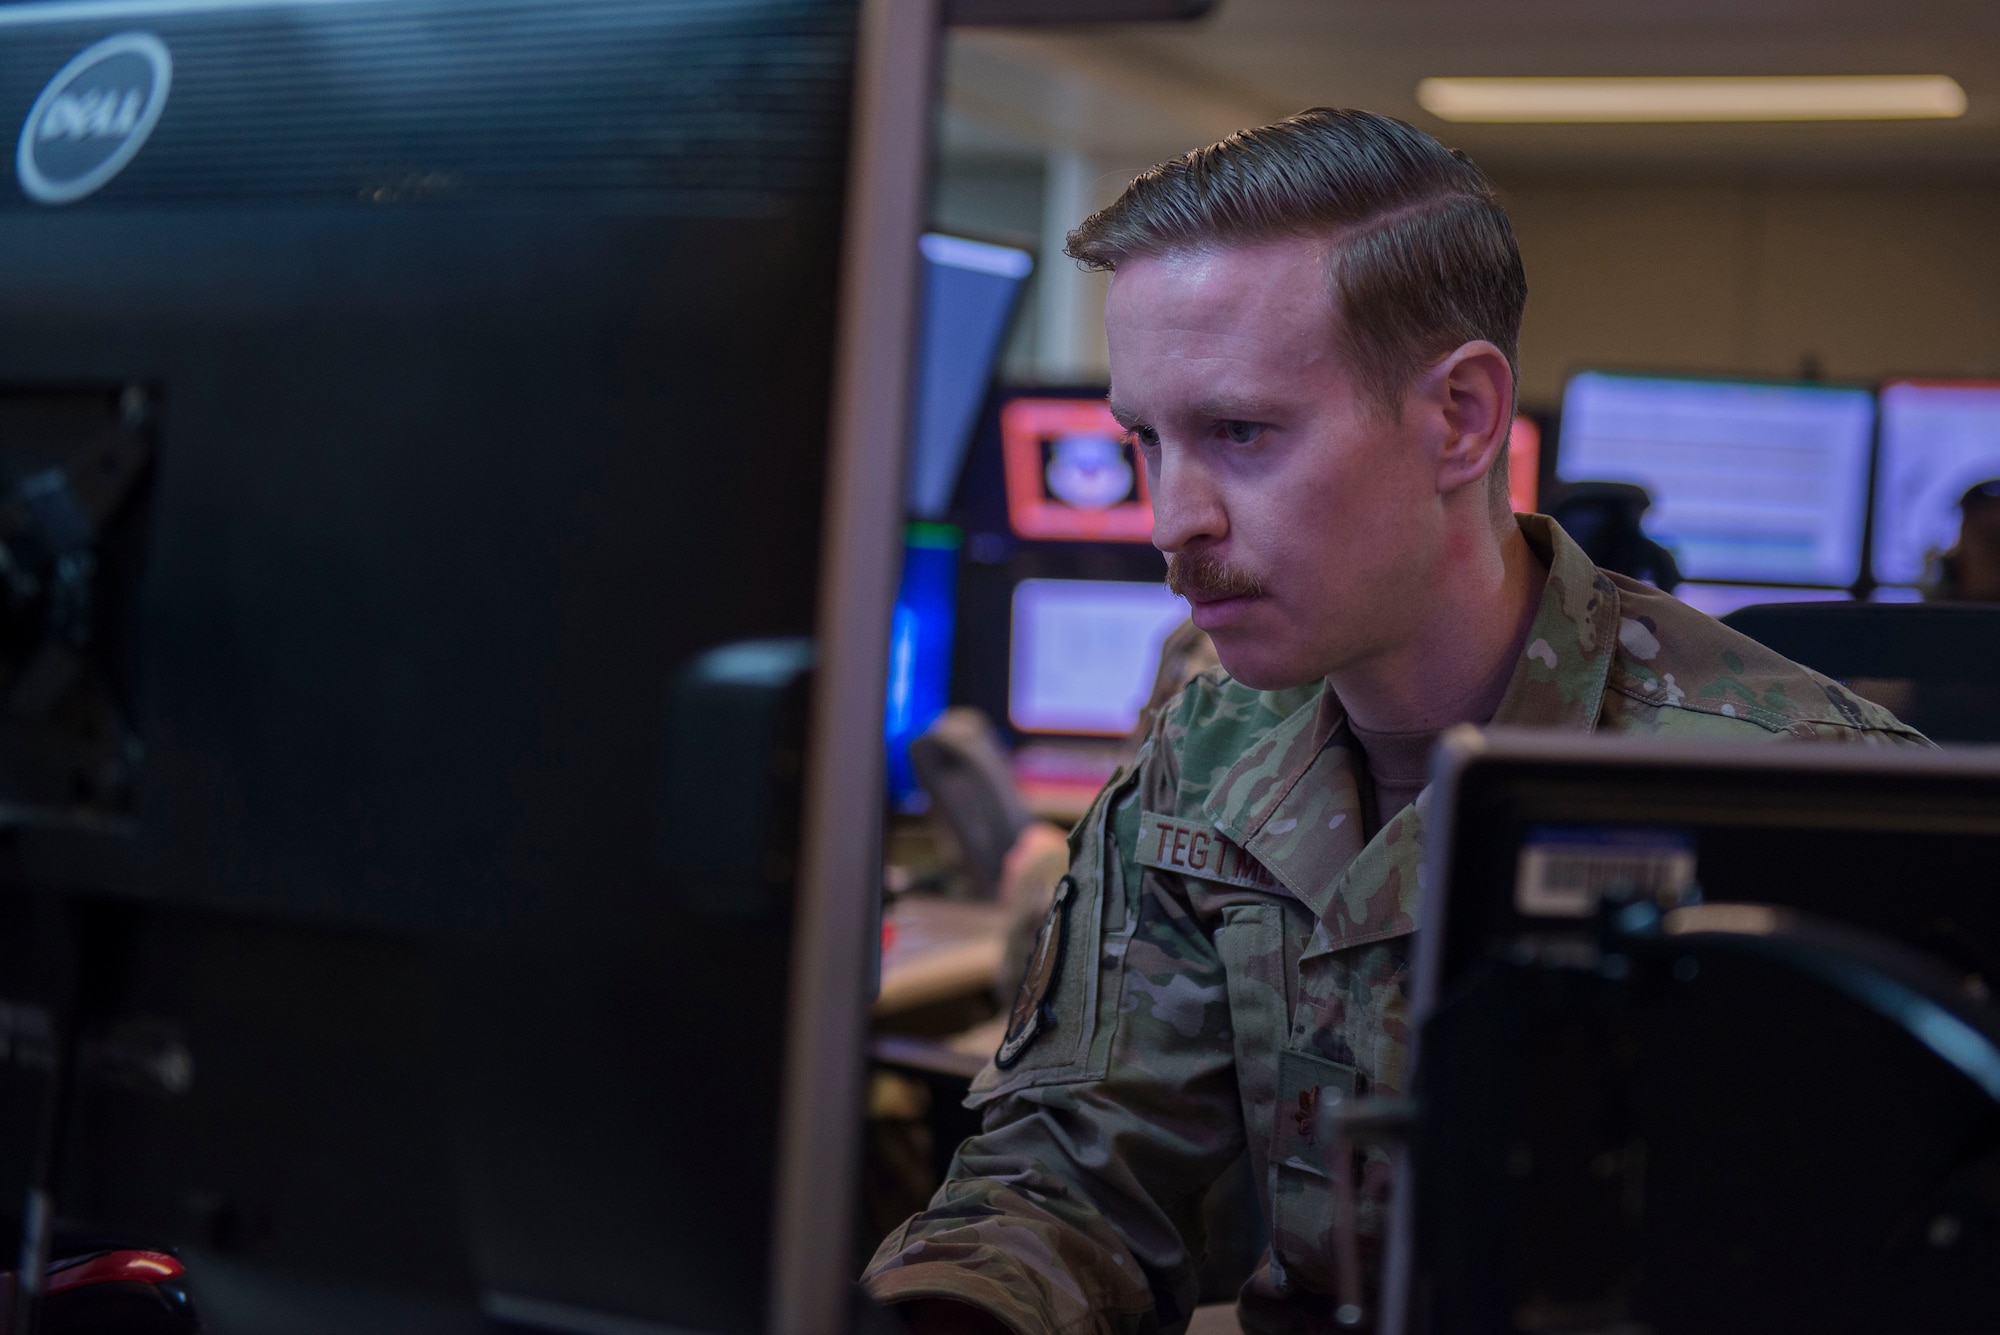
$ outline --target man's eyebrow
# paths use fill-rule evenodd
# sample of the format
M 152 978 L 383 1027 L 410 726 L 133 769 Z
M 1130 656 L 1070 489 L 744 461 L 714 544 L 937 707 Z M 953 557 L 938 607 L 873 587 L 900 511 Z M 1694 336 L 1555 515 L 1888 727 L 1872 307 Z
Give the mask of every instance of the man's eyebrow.
M 1202 401 L 1189 408 L 1189 416 L 1196 420 L 1215 421 L 1259 421 L 1276 414 L 1277 408 L 1269 401 L 1225 396 Z M 1128 431 L 1136 430 L 1145 424 L 1141 415 L 1107 399 L 1107 406 L 1114 419 Z
M 1275 407 L 1270 401 L 1228 397 L 1219 397 L 1199 402 L 1192 407 L 1190 415 L 1199 420 L 1214 421 L 1255 421 L 1274 415 Z

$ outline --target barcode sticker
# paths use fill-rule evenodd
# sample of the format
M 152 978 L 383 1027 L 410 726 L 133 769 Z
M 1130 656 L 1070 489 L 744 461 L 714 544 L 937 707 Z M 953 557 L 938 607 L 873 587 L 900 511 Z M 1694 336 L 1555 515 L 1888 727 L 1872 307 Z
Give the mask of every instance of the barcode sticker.
M 1607 894 L 1617 899 L 1648 899 L 1670 908 L 1687 900 L 1695 880 L 1696 857 L 1693 839 L 1672 831 L 1546 827 L 1531 830 L 1518 855 L 1515 901 L 1519 913 L 1541 917 L 1588 917 Z

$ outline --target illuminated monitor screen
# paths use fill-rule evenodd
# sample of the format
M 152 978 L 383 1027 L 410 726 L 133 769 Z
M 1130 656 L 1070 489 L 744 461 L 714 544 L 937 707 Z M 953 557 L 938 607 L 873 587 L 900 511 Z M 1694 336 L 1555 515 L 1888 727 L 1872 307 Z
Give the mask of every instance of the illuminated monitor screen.
M 1863 388 L 1653 377 L 1585 371 L 1572 377 L 1565 396 L 1557 471 L 1567 481 L 1623 481 L 1644 486 L 1654 501 L 1645 523 L 1649 535 L 1673 551 L 1683 575 L 1692 580 L 1735 580 L 1760 583 L 1847 586 L 1859 577 L 1875 397 Z
M 1015 586 L 1012 605 L 1009 716 L 1015 730 L 1034 733 L 1122 735 L 1132 731 L 1153 687 L 1163 640 L 1188 614 L 1187 604 L 1161 583 L 1125 581 L 1028 579 Z
M 1682 583 L 1673 590 L 1673 597 L 1710 616 L 1720 618 L 1745 607 L 1769 604 L 1848 601 L 1852 596 L 1848 591 L 1815 587 L 1781 587 L 1723 584 Z
M 1144 465 L 1127 432 L 1113 418 L 1103 398 L 1081 399 L 1023 397 L 1008 402 L 1001 411 L 1000 422 L 1010 527 L 1018 537 L 1034 540 L 1144 543 L 1152 537 L 1152 514 Z
M 1948 550 L 1958 540 L 1960 498 L 1975 484 L 2000 478 L 2000 383 L 1901 382 L 1889 383 L 1881 392 L 1881 423 L 1872 565 L 1876 580 L 1890 584 L 1913 584 L 1922 577 L 1928 552 Z
M 964 461 L 1019 296 L 1032 268 L 1032 257 L 1025 251 L 939 234 L 921 237 L 924 283 L 909 464 L 909 496 L 912 515 L 923 520 L 941 520 L 949 510 Z
M 1516 416 L 1511 424 L 1508 447 L 1510 507 L 1517 513 L 1534 513 L 1537 505 L 1541 439 L 1539 428 L 1533 420 L 1525 416 Z

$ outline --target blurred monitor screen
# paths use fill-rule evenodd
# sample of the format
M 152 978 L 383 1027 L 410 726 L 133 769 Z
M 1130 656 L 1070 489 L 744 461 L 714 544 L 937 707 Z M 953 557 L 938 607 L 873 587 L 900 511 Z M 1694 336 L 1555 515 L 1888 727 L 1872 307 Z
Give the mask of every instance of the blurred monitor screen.
M 1006 404 L 1001 413 L 1001 432 L 1010 527 L 1018 538 L 1035 540 L 1148 543 L 1152 532 L 1152 514 L 1143 465 L 1125 429 L 1116 422 L 1104 400 L 1021 397 Z
M 1927 554 L 1950 549 L 1959 538 L 1959 499 L 1975 484 L 2000 478 L 2000 383 L 1900 381 L 1886 385 L 1881 394 L 1881 424 L 1872 566 L 1876 580 L 1889 584 L 1914 584 L 1923 577 Z
M 1673 590 L 1674 597 L 1710 616 L 1720 618 L 1745 606 L 1806 602 L 1847 601 L 1852 597 L 1847 591 L 1814 587 L 1790 587 L 1717 584 L 1682 583 Z
M 1731 580 L 1775 584 L 1851 585 L 1860 575 L 1873 405 L 1873 394 L 1861 388 L 1582 372 L 1571 379 L 1565 396 L 1558 472 L 1566 481 L 1626 481 L 1644 486 L 1654 500 L 1645 525 L 1650 535 L 1674 552 L 1684 577 L 1694 580 Z
M 990 384 L 995 363 L 1032 264 L 1028 252 L 941 234 L 926 234 L 922 239 L 924 293 L 909 476 L 910 509 L 917 519 L 940 520 L 950 508 L 971 437 Z
M 1534 513 L 1537 505 L 1541 439 L 1540 429 L 1532 419 L 1524 415 L 1514 417 L 1510 431 L 1508 445 L 1510 507 L 1517 513 Z
M 961 532 L 951 525 L 913 521 L 905 530 L 903 571 L 892 615 L 888 680 L 884 717 L 890 799 L 902 808 L 920 791 L 909 755 L 909 743 L 928 729 L 945 708 L 950 681 Z
M 1018 584 L 1013 593 L 1009 714 L 1013 727 L 1024 732 L 1122 736 L 1132 730 L 1154 684 L 1161 647 L 1167 635 L 1188 616 L 1187 604 L 1159 582 L 1029 579 Z

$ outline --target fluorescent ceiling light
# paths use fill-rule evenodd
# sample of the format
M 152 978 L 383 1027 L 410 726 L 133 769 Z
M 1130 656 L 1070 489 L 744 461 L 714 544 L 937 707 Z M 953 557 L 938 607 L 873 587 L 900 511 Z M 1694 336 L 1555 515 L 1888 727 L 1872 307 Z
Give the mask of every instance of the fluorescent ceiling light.
M 1867 76 L 1487 78 L 1423 78 L 1416 97 L 1426 111 L 1447 121 L 1539 123 L 1576 122 L 1684 122 L 1846 120 L 1954 118 L 1965 114 L 1967 95 L 1955 80 L 1946 76 Z

